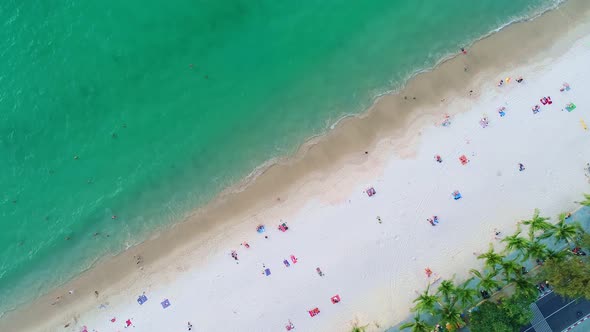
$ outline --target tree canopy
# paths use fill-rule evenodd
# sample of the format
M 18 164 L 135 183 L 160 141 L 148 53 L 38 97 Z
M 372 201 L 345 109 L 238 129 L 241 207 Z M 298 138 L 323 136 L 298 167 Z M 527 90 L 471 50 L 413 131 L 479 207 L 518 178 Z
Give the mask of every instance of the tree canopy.
M 518 332 L 522 326 L 529 322 L 533 315 L 529 307 L 534 300 L 526 297 L 518 296 L 515 296 L 505 299 L 499 304 L 493 302 L 487 301 L 482 304 L 475 310 L 471 313 L 470 327 L 473 332 Z
M 512 320 L 500 306 L 492 302 L 487 301 L 477 307 L 477 309 L 472 312 L 470 322 L 470 328 L 472 331 L 483 332 L 517 332 L 521 326 L 515 327 Z
M 548 281 L 556 293 L 571 298 L 583 297 L 590 300 L 590 264 L 581 258 L 571 255 L 562 260 L 551 259 L 545 262 L 542 272 L 542 276 Z
M 536 298 L 535 296 L 531 297 L 526 294 L 522 296 L 513 296 L 503 300 L 500 306 L 502 309 L 511 320 L 513 324 L 513 326 L 518 328 L 523 326 L 527 324 L 533 317 L 533 313 L 530 309 L 530 305 L 534 302 Z

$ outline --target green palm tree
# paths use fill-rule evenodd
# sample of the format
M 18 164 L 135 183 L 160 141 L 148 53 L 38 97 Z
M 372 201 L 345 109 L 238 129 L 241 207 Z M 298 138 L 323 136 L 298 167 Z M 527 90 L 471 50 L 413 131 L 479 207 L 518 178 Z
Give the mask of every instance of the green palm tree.
M 550 230 L 553 226 L 549 221 L 548 223 L 549 218 L 545 217 L 541 217 L 539 214 L 539 210 L 535 209 L 532 219 L 522 221 L 522 224 L 529 226 L 529 238 L 531 241 L 535 239 L 536 232 Z
M 539 242 L 541 241 L 537 240 L 534 240 L 536 241 L 531 241 L 527 249 L 527 251 L 525 257 L 527 259 L 533 258 L 538 259 L 544 260 L 546 258 L 548 249 L 546 245 Z
M 430 287 L 430 283 L 424 292 L 417 297 L 413 302 L 417 304 L 411 310 L 419 313 L 426 312 L 431 314 L 435 312 L 436 307 L 439 302 L 439 297 L 435 295 L 429 293 Z
M 448 326 L 452 330 L 461 328 L 465 323 L 461 317 L 461 310 L 457 307 L 455 302 L 451 301 L 450 303 L 444 303 L 437 311 L 438 316 L 440 318 L 442 325 Z
M 529 240 L 525 238 L 520 236 L 521 232 L 520 227 L 519 227 L 516 233 L 510 236 L 507 236 L 501 241 L 506 243 L 505 251 L 511 252 L 516 251 L 519 257 L 524 257 L 530 242 Z
M 519 276 L 514 279 L 515 294 L 518 296 L 523 296 L 523 297 L 531 300 L 536 298 L 538 293 L 535 285 L 529 279 L 522 276 Z
M 422 320 L 419 314 L 416 314 L 412 322 L 408 322 L 403 324 L 399 327 L 400 331 L 405 329 L 410 328 L 412 332 L 430 332 L 432 331 L 434 327 Z
M 368 325 L 363 326 L 359 326 L 355 324 L 352 329 L 351 332 L 365 332 Z
M 503 260 L 504 256 L 495 252 L 493 245 L 490 242 L 490 246 L 488 251 L 476 257 L 479 259 L 485 259 L 485 266 L 490 268 L 495 271 L 497 266 L 501 264 Z
M 522 266 L 514 260 L 504 260 L 500 265 L 507 283 L 511 282 L 515 277 L 520 276 L 521 272 L 521 268 Z
M 450 302 L 454 296 L 455 286 L 453 281 L 451 280 L 443 280 L 440 284 L 437 291 L 437 296 L 438 294 L 442 295 L 442 299 L 446 302 Z
M 584 200 L 579 202 L 578 203 L 584 206 L 590 206 L 590 195 L 588 194 L 583 194 L 584 198 Z
M 559 216 L 559 221 L 554 225 L 552 235 L 554 238 L 556 244 L 563 241 L 569 244 L 575 241 L 575 240 L 581 232 L 582 228 L 580 224 L 576 222 L 572 223 L 566 223 L 566 214 L 562 212 Z
M 478 281 L 478 288 L 493 293 L 496 289 L 500 287 L 500 283 L 494 279 L 497 275 L 498 271 L 491 271 L 490 273 L 486 273 L 486 271 L 483 273 L 475 269 L 471 269 L 470 271 L 475 277 Z
M 478 294 L 476 290 L 468 286 L 472 279 L 472 277 L 464 282 L 460 285 L 455 287 L 454 292 L 454 296 L 458 303 L 460 303 L 463 309 L 466 309 L 473 305 L 474 301 Z
M 545 259 L 548 260 L 561 261 L 566 257 L 569 255 L 568 251 L 562 250 L 557 250 L 547 249 L 546 252 Z

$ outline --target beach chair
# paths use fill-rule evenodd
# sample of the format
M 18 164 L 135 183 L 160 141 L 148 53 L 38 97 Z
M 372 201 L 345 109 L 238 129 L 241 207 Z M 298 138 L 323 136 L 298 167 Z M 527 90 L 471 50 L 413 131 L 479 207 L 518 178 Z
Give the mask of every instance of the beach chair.
M 308 311 L 308 312 L 310 316 L 310 317 L 314 317 L 321 312 L 320 311 L 317 307 L 313 309 Z
M 271 275 L 271 272 L 269 268 L 266 268 L 264 271 L 265 275 L 267 276 Z
M 138 297 L 137 302 L 140 304 L 138 305 L 143 305 L 146 301 L 147 303 L 148 298 L 143 294 Z
M 164 309 L 168 308 L 171 305 L 168 299 L 163 299 L 165 300 L 161 302 L 161 304 L 163 308 Z
M 286 267 L 290 267 L 289 261 L 288 260 L 284 260 L 283 262 Z
M 376 194 L 376 192 L 374 188 L 372 187 L 371 187 L 367 189 L 366 192 L 369 197 L 371 197 Z
M 331 297 L 331 302 L 334 304 L 341 302 L 339 301 L 341 300 L 339 295 L 334 295 L 336 296 Z

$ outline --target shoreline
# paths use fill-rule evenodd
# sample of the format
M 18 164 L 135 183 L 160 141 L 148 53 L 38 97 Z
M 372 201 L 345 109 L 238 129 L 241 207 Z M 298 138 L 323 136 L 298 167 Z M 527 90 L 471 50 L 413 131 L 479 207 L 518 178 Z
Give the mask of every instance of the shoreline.
M 145 274 L 137 270 L 133 256 L 140 255 L 144 258 L 145 270 L 157 270 L 157 266 L 166 266 L 166 258 L 182 256 L 205 245 L 218 245 L 223 239 L 223 234 L 231 220 L 230 230 L 257 223 L 258 212 L 272 207 L 283 206 L 296 197 L 301 188 L 311 182 L 320 180 L 324 174 L 336 172 L 342 168 L 335 165 L 363 165 L 371 158 L 376 147 L 384 141 L 396 140 L 397 146 L 392 150 L 411 157 L 413 148 L 407 141 L 419 139 L 419 135 L 409 133 L 440 117 L 443 112 L 420 113 L 412 110 L 419 107 L 433 110 L 443 105 L 439 99 L 451 96 L 460 99 L 470 99 L 462 86 L 467 81 L 473 86 L 481 86 L 486 73 L 498 67 L 502 73 L 523 60 L 525 64 L 539 58 L 551 58 L 550 54 L 566 52 L 554 49 L 560 44 L 569 43 L 562 38 L 544 54 L 540 52 L 529 58 L 527 49 L 541 49 L 546 43 L 546 38 L 555 37 L 567 31 L 572 31 L 577 22 L 569 22 L 540 36 L 531 32 L 549 20 L 558 18 L 569 10 L 578 14 L 578 20 L 588 12 L 586 7 L 582 14 L 576 11 L 576 5 L 585 5 L 582 1 L 570 0 L 557 9 L 546 12 L 533 21 L 517 22 L 476 42 L 467 57 L 459 56 L 443 61 L 431 71 L 420 73 L 413 77 L 399 93 L 382 96 L 364 113 L 339 120 L 334 129 L 302 145 L 293 156 L 279 159 L 276 163 L 264 170 L 241 190 L 224 192 L 207 206 L 194 212 L 186 220 L 118 255 L 99 260 L 94 266 L 75 279 L 36 300 L 31 304 L 8 313 L 0 321 L 1 327 L 9 320 L 20 321 L 19 327 L 26 326 L 23 319 L 33 312 L 45 313 L 48 319 L 41 315 L 34 316 L 46 321 L 56 314 L 49 304 L 55 297 L 72 289 L 81 294 L 79 298 L 64 302 L 61 307 L 93 301 L 93 288 L 107 289 L 116 284 L 122 289 Z M 514 51 L 496 54 L 492 51 L 500 45 L 514 45 L 515 41 L 521 48 Z M 531 36 L 524 47 L 514 36 L 507 36 L 517 33 Z M 302 207 L 304 201 L 290 207 L 285 216 Z M 401 95 L 418 96 L 419 100 L 405 100 Z M 410 110 L 393 114 L 388 110 L 410 108 Z M 463 66 L 468 66 L 470 71 L 463 73 Z M 220 224 L 216 220 L 229 220 Z M 466 110 L 454 110 L 458 114 Z M 476 92 L 472 99 L 480 95 Z
M 432 66 L 417 70 L 406 78 L 400 88 L 388 90 L 373 97 L 371 105 L 359 113 L 343 115 L 325 128 L 323 132 L 309 137 L 294 150 L 295 152 L 291 154 L 275 157 L 268 160 L 258 166 L 241 180 L 234 184 L 224 189 L 213 198 L 212 202 L 221 199 L 225 196 L 241 192 L 247 189 L 249 185 L 270 168 L 276 165 L 279 166 L 287 164 L 298 155 L 304 156 L 307 150 L 314 145 L 320 143 L 322 138 L 338 127 L 342 121 L 358 119 L 367 116 L 370 111 L 380 102 L 381 98 L 399 94 L 403 92 L 408 83 L 417 76 L 427 74 L 435 70 L 441 65 L 463 55 L 460 53 L 452 53 L 443 57 Z M 564 4 L 568 0 L 559 0 L 551 6 L 541 11 L 534 15 L 526 18 L 519 18 L 494 29 L 463 46 L 467 49 L 471 48 L 475 44 L 490 37 L 515 24 L 527 23 L 532 21 L 551 11 L 555 10 Z

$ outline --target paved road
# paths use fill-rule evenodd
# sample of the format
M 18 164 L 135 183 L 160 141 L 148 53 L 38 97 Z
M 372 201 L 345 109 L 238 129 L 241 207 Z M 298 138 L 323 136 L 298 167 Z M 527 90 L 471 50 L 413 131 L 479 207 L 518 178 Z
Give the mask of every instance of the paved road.
M 534 317 L 530 324 L 522 328 L 520 332 L 560 332 L 562 331 L 583 317 L 590 314 L 590 301 L 582 299 L 574 300 L 561 297 L 552 292 L 531 304 Z

